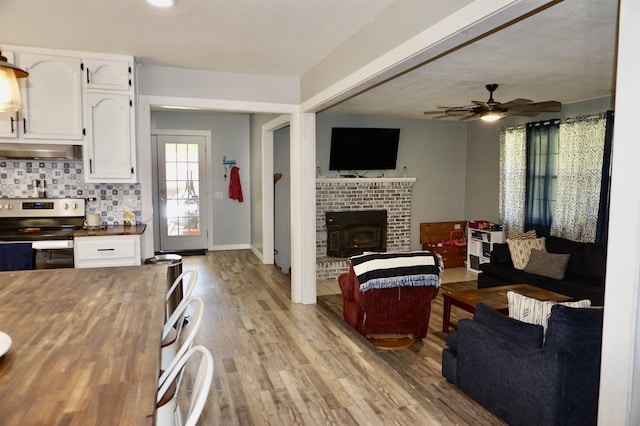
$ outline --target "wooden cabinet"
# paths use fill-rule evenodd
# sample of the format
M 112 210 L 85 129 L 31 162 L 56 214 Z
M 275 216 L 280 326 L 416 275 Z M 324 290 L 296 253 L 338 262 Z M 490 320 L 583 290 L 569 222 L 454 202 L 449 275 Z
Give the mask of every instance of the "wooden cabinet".
M 458 241 L 464 236 L 466 221 L 451 221 L 449 222 L 433 222 L 420 224 L 420 241 L 423 250 L 429 250 L 439 253 L 442 257 L 445 268 L 464 267 L 467 257 L 467 246 Z M 462 245 L 456 245 L 457 242 Z M 441 247 L 437 246 L 442 243 Z
M 468 259 L 467 264 L 470 271 L 480 272 L 479 267 L 482 263 L 486 263 L 490 261 L 490 255 L 494 244 L 503 242 L 503 231 L 492 231 L 469 228 L 468 249 Z
M 84 154 L 86 182 L 114 182 L 133 183 L 137 181 L 136 170 L 135 121 L 133 78 L 133 60 L 130 60 L 83 58 L 85 98 L 86 146 Z
M 127 266 L 141 265 L 140 235 L 116 235 L 112 236 L 100 236 L 78 237 L 74 237 L 74 264 L 76 268 L 104 267 Z

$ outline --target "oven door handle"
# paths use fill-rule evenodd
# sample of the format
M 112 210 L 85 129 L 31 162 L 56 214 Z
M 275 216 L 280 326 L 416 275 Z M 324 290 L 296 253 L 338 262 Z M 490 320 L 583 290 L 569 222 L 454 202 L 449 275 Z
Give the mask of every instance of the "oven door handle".
M 32 242 L 32 249 L 39 250 L 62 249 L 69 248 L 73 248 L 73 240 L 50 240 L 48 241 L 36 241 Z

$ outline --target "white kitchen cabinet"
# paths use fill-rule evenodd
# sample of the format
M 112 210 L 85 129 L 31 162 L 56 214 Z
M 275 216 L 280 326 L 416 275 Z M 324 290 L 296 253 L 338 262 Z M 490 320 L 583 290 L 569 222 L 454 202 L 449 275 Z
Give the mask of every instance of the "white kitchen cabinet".
M 132 75 L 133 65 L 132 61 L 126 60 L 99 59 L 95 58 L 84 58 L 82 61 L 82 66 L 84 70 L 84 83 L 86 89 L 129 91 L 133 84 Z
M 29 77 L 19 80 L 22 88 L 23 105 L 19 122 L 19 127 L 21 142 L 42 143 L 44 139 L 49 143 L 71 143 L 82 144 L 83 139 L 81 65 L 79 57 L 22 52 L 17 51 L 15 55 L 17 64 L 29 73 Z
M 140 235 L 115 235 L 111 236 L 100 236 L 74 237 L 74 264 L 75 268 L 105 267 L 130 266 L 141 265 Z
M 85 93 L 85 117 L 87 132 L 86 148 L 84 152 L 85 162 L 85 182 L 136 182 L 135 162 L 136 161 L 134 123 L 135 119 L 132 98 L 126 93 L 102 91 L 93 91 Z
M 85 106 L 86 148 L 84 152 L 85 182 L 110 182 L 133 183 L 137 182 L 136 168 L 135 119 L 133 76 L 133 57 L 85 57 L 82 64 L 85 74 L 83 78 Z

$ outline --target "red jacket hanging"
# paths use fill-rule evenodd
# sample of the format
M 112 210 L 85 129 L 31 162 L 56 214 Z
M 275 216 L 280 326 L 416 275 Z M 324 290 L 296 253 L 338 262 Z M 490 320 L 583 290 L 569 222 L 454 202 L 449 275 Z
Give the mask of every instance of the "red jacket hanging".
M 240 169 L 236 166 L 232 166 L 230 173 L 229 196 L 230 199 L 238 200 L 239 202 L 243 202 L 243 197 L 239 174 Z

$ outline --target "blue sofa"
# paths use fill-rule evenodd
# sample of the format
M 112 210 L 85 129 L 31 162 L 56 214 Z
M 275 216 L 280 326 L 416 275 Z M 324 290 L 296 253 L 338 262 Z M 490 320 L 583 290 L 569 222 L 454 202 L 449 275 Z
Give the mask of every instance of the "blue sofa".
M 442 373 L 445 378 L 486 408 L 511 425 L 578 425 L 582 426 L 596 425 L 599 388 L 603 308 L 571 308 L 561 305 L 553 306 L 545 338 L 541 326 L 521 322 L 503 315 L 480 303 L 476 308 L 473 320 L 463 319 L 458 322 L 458 330 L 447 337 L 447 347 L 442 354 Z
M 569 260 L 564 278 L 559 280 L 530 273 L 514 268 L 507 243 L 493 244 L 490 262 L 479 265 L 482 272 L 478 275 L 478 288 L 483 288 L 524 283 L 572 297 L 577 300 L 584 299 L 590 299 L 593 306 L 602 306 L 604 302 L 606 258 L 606 246 L 589 243 L 580 243 L 557 237 L 547 237 L 545 243 L 547 252 L 570 254 Z

